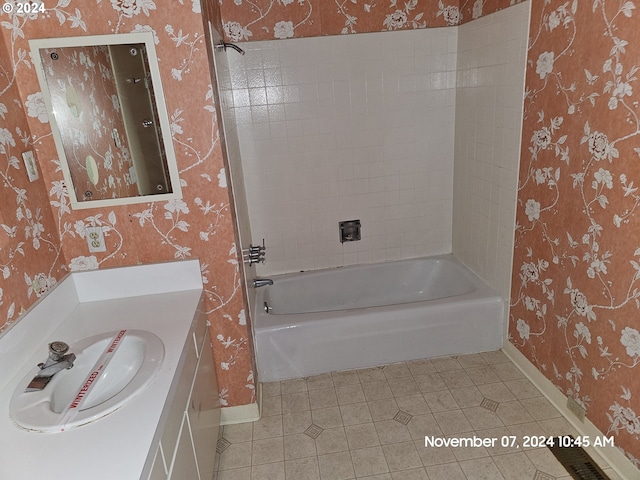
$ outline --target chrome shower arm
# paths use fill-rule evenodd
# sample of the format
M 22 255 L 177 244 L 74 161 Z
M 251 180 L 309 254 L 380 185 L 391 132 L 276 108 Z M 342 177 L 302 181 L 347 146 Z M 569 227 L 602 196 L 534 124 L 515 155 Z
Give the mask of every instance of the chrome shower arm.
M 245 55 L 245 51 L 236 45 L 228 42 L 221 41 L 221 42 L 215 45 L 216 49 L 222 49 L 226 52 L 227 48 L 229 47 L 233 49 L 242 55 Z

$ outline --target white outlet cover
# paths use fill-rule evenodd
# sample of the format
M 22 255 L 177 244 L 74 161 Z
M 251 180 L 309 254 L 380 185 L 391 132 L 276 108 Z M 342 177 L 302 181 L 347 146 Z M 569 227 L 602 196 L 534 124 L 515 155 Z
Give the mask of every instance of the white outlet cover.
M 106 245 L 103 232 L 102 227 L 97 226 L 91 227 L 85 226 L 84 231 L 90 253 L 99 252 L 106 252 Z
M 36 181 L 39 177 L 37 166 L 34 155 L 32 151 L 27 151 L 22 153 L 23 160 L 28 176 L 30 182 Z

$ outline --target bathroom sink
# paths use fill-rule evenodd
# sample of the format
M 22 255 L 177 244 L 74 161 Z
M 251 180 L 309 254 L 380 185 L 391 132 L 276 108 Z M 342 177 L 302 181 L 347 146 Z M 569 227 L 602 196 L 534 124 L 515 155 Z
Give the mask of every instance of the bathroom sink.
M 70 345 L 69 352 L 75 353 L 76 358 L 72 368 L 58 372 L 42 390 L 25 392 L 26 388 L 39 370 L 36 366 L 19 382 L 11 398 L 9 412 L 12 419 L 19 427 L 35 432 L 60 432 L 91 423 L 120 408 L 148 386 L 157 374 L 164 358 L 164 346 L 160 338 L 151 332 L 140 330 L 125 330 L 104 333 L 83 339 Z

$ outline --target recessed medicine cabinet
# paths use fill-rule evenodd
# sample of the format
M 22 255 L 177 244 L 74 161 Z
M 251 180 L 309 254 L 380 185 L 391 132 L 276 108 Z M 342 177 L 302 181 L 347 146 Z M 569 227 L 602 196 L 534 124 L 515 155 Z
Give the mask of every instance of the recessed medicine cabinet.
M 152 32 L 141 33 L 38 39 L 29 40 L 33 59 L 42 91 L 42 100 L 30 95 L 26 105 L 30 110 L 41 108 L 43 102 L 47 112 L 72 208 L 77 209 L 119 205 L 181 198 L 181 189 Z M 39 119 L 45 123 L 48 117 L 40 111 Z

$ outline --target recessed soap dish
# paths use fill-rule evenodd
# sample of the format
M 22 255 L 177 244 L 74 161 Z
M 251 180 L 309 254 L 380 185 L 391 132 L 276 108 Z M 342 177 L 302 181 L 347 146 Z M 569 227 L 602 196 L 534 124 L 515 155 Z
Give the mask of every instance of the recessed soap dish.
M 342 243 L 352 241 L 357 241 L 361 239 L 361 223 L 359 219 L 358 220 L 344 221 L 339 222 L 339 228 L 340 242 Z

